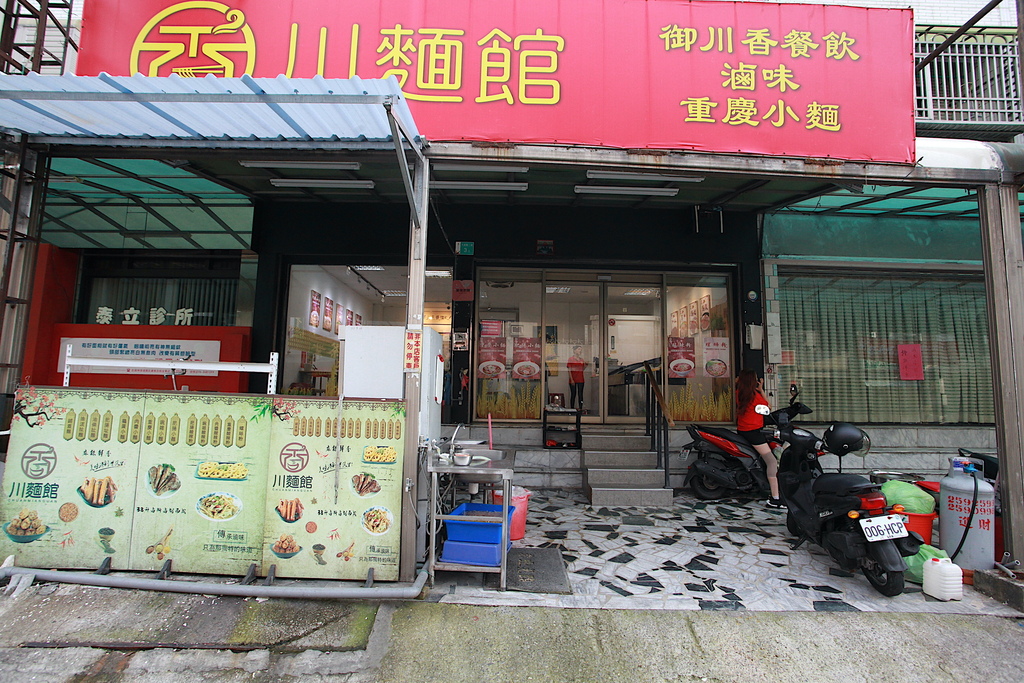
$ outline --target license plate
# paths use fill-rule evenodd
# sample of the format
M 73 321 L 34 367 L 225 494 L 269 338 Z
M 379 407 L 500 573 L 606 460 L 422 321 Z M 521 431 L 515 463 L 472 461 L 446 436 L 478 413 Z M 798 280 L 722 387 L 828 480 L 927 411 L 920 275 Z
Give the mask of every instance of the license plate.
M 902 518 L 900 515 L 888 515 L 868 518 L 862 518 L 859 520 L 863 531 L 867 540 L 871 542 L 885 540 L 890 540 L 909 536 Z

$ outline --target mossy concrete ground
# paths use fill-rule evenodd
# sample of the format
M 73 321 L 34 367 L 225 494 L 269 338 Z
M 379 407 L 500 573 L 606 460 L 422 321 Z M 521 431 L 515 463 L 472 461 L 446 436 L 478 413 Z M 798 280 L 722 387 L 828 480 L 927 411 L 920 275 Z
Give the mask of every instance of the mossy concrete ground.
M 14 647 L 33 642 L 74 644 L 79 643 L 156 643 L 168 646 L 253 646 L 284 651 L 313 648 L 332 652 L 364 649 L 376 616 L 376 605 L 364 602 L 328 600 L 283 600 L 209 596 L 49 584 L 34 587 L 15 599 L 0 599 L 0 620 L 17 628 L 0 628 L 0 647 Z

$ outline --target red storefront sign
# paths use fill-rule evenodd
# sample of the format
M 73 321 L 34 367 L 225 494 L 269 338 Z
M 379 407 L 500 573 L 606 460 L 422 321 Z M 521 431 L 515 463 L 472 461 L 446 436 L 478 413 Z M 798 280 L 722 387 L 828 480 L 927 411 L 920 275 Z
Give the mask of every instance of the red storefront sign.
M 91 0 L 85 4 L 78 70 L 80 74 L 215 76 L 257 76 L 398 78 L 421 132 L 432 140 L 475 140 L 594 145 L 628 148 L 664 148 L 904 162 L 914 161 L 913 19 L 911 10 L 768 3 L 667 0 L 515 0 L 505 2 L 401 0 L 236 0 L 230 4 L 205 0 L 169 3 L 165 0 Z

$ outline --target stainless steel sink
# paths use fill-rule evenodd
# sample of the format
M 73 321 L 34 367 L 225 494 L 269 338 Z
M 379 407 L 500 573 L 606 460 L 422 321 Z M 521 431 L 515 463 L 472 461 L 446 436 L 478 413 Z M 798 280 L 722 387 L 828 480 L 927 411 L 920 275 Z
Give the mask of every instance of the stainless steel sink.
M 488 463 L 503 460 L 506 454 L 504 450 L 481 448 L 457 448 L 456 453 L 472 456 L 471 466 L 478 470 L 471 473 L 460 473 L 455 476 L 458 480 L 469 483 L 484 483 L 497 482 L 501 480 L 501 474 L 488 472 Z
M 479 456 L 487 458 L 489 460 L 499 460 L 503 459 L 505 455 L 505 451 L 497 449 L 491 449 L 480 447 L 460 447 L 456 446 L 456 454 L 467 454 L 471 456 Z

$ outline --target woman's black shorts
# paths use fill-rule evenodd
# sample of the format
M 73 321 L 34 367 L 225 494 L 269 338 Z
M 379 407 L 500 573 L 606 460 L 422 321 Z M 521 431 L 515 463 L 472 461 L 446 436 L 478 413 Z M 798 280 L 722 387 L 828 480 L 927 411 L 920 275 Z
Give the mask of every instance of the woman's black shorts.
M 745 438 L 752 446 L 768 443 L 766 437 L 761 430 L 751 430 L 749 431 L 738 431 L 738 434 Z

